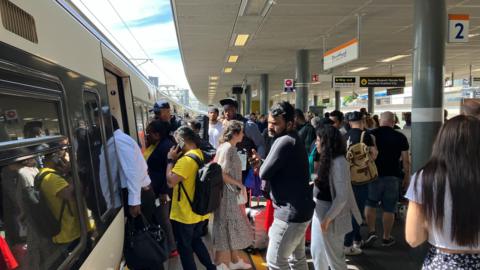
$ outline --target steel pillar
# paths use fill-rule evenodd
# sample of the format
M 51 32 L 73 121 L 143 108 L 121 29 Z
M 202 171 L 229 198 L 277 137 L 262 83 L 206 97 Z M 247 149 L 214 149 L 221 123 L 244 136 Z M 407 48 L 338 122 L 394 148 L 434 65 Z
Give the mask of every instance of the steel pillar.
M 369 87 L 368 90 L 368 113 L 372 114 L 374 113 L 375 95 L 375 89 L 373 87 Z
M 297 51 L 296 56 L 296 84 L 295 107 L 300 109 L 305 112 L 308 108 L 308 83 L 310 82 L 309 61 L 309 54 L 308 50 L 301 49 Z
M 267 115 L 269 111 L 269 78 L 268 74 L 261 74 L 260 79 L 260 114 L 262 114 Z
M 443 74 L 445 58 L 446 22 L 447 14 L 445 0 L 424 0 L 420 1 L 414 1 L 414 10 L 413 79 L 412 118 L 412 132 L 411 136 L 412 146 L 412 173 L 422 168 L 430 157 L 433 143 L 437 133 L 442 124 L 443 118 L 443 97 L 444 87 Z

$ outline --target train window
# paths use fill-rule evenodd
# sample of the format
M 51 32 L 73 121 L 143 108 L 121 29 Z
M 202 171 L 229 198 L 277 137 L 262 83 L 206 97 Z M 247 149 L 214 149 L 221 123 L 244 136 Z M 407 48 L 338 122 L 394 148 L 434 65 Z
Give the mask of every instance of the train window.
M 100 172 L 100 159 L 106 159 L 100 156 L 102 147 L 104 145 L 105 139 L 103 128 L 102 110 L 101 110 L 99 97 L 97 93 L 90 91 L 84 91 L 84 121 L 80 120 L 75 131 L 78 145 L 77 149 L 77 153 L 79 177 L 83 187 L 83 192 L 90 216 L 95 220 L 95 223 L 99 225 L 103 223 L 101 218 L 107 210 L 107 200 L 111 200 L 103 196 L 101 180 L 106 183 L 105 187 L 108 188 L 111 184 L 108 175 L 103 179 L 100 179 L 99 170 Z
M 43 100 L 26 97 L 9 95 L 0 93 L 0 144 L 3 142 L 53 135 L 60 135 L 61 133 L 60 119 L 58 118 L 59 112 L 59 102 L 52 100 Z
M 80 209 L 86 209 L 78 206 L 75 194 L 76 187 L 72 179 L 69 148 L 44 153 L 36 157 L 26 157 L 0 166 L 0 175 L 2 204 L 0 216 L 2 223 L 0 241 L 6 243 L 6 247 L 10 249 L 15 260 L 19 265 L 18 269 L 55 269 L 70 256 L 80 242 L 81 234 Z M 87 222 L 89 232 L 94 225 L 93 221 Z M 81 215 L 87 218 L 87 212 Z M 37 161 L 41 159 L 42 167 Z

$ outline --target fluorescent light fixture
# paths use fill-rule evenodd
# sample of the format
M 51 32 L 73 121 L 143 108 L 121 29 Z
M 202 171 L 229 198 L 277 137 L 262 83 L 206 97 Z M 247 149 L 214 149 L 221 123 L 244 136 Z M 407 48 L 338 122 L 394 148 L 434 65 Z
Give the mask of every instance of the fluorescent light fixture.
M 475 72 L 480 71 L 480 68 L 472 70 L 472 72 Z
M 249 36 L 249 34 L 238 34 L 235 40 L 234 45 L 235 46 L 245 46 L 246 42 L 247 43 Z
M 410 54 L 406 55 L 398 55 L 391 57 L 380 60 L 380 62 L 386 63 L 394 61 L 410 56 Z
M 95 82 L 91 81 L 86 81 L 84 84 L 90 87 L 96 86 L 97 84 Z
M 211 76 L 208 78 L 212 81 L 214 81 L 218 80 L 218 76 Z
M 217 88 L 212 86 L 208 88 L 211 90 L 215 90 Z
M 468 37 L 471 38 L 478 36 L 480 36 L 480 33 L 476 33 L 474 34 L 469 34 Z
M 236 63 L 239 57 L 238 55 L 230 55 L 228 59 L 228 63 Z
M 224 73 L 231 73 L 233 69 L 230 67 L 226 67 L 228 68 L 224 68 Z
M 72 71 L 68 71 L 67 74 L 70 78 L 75 79 L 80 77 L 80 75 Z
M 215 86 L 219 83 L 215 82 L 209 82 L 209 85 L 211 86 Z
M 363 71 L 369 69 L 368 67 L 361 67 L 348 71 L 351 72 L 358 72 Z

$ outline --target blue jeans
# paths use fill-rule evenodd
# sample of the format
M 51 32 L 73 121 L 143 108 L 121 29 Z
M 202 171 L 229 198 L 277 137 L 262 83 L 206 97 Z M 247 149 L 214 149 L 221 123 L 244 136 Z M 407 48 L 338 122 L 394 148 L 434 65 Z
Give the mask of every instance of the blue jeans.
M 369 188 L 368 199 L 366 205 L 371 208 L 377 208 L 381 201 L 382 209 L 386 212 L 391 213 L 395 213 L 397 204 L 399 197 L 399 182 L 402 180 L 397 177 L 393 176 L 383 176 L 372 182 L 369 184 Z
M 369 184 L 366 184 L 362 185 L 352 185 L 353 190 L 357 205 L 362 216 L 363 218 L 364 214 L 364 210 L 366 202 L 368 198 L 369 186 Z M 352 217 L 352 226 L 353 230 L 345 236 L 344 245 L 344 246 L 349 247 L 353 245 L 353 241 L 361 242 L 362 238 L 360 232 L 360 226 L 361 225 L 356 222 L 355 218 Z
M 215 270 L 216 266 L 213 264 L 208 251 L 201 238 L 205 221 L 194 224 L 186 224 L 178 222 L 172 220 L 171 222 L 176 240 L 178 253 L 179 253 L 182 266 L 184 270 L 197 270 L 193 253 L 195 253 L 201 263 L 205 266 L 207 270 Z
M 269 231 L 269 241 L 266 258 L 269 269 L 274 270 L 295 269 L 304 270 L 308 270 L 308 266 L 305 251 L 305 233 L 309 223 L 309 221 L 304 223 L 298 223 L 286 222 L 275 218 L 273 223 Z

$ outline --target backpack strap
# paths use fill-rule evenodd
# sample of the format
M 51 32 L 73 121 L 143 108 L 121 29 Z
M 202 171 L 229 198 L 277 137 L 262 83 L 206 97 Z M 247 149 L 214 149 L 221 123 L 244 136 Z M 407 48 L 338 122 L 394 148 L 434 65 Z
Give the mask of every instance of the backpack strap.
M 199 167 L 199 169 L 203 167 L 204 165 L 204 163 L 197 155 L 189 153 L 189 154 L 184 155 L 187 156 L 191 158 L 196 162 Z
M 367 131 L 362 131 L 361 136 L 360 143 L 364 143 L 364 136 L 366 132 Z
M 180 182 L 179 185 L 177 200 L 180 201 L 181 195 L 181 190 L 185 194 L 190 205 L 193 209 L 193 203 L 188 194 L 182 182 Z M 184 156 L 187 156 L 191 158 L 196 162 L 200 169 L 201 168 L 204 166 L 204 162 L 196 155 L 189 153 L 191 154 L 187 154 Z

